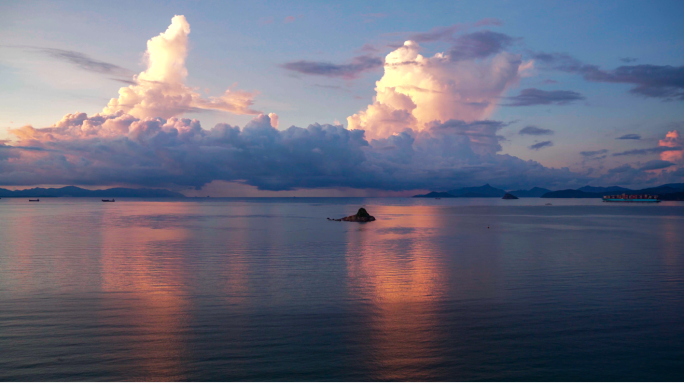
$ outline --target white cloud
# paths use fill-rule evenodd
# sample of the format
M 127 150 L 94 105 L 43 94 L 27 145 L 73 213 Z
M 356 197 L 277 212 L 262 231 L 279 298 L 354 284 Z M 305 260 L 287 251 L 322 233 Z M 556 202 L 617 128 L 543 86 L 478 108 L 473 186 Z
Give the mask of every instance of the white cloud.
M 368 138 L 379 138 L 401 132 L 406 128 L 422 131 L 428 128 L 434 121 L 443 122 L 453 119 L 469 122 L 486 119 L 494 110 L 498 100 L 506 89 L 517 82 L 526 71 L 532 68 L 532 62 L 523 63 L 519 55 L 502 52 L 484 60 L 452 60 L 448 54 L 438 53 L 431 57 L 425 57 L 419 54 L 420 47 L 416 42 L 407 41 L 403 46 L 388 54 L 385 60 L 385 74 L 376 84 L 376 95 L 372 104 L 362 111 L 347 118 L 350 129 L 364 129 Z
M 236 114 L 258 114 L 259 112 L 251 108 L 255 94 L 247 91 L 236 91 L 228 89 L 222 96 L 203 98 L 193 89 L 185 85 L 188 72 L 185 66 L 185 62 L 188 52 L 188 36 L 190 32 L 190 26 L 185 17 L 177 15 L 173 17 L 171 24 L 166 31 L 148 41 L 145 56 L 147 69 L 133 78 L 137 84 L 120 88 L 118 99 L 111 99 L 108 105 L 104 108 L 103 113 L 109 115 L 122 111 L 137 118 L 151 118 L 160 117 L 166 119 L 196 109 L 202 109 L 226 111 Z

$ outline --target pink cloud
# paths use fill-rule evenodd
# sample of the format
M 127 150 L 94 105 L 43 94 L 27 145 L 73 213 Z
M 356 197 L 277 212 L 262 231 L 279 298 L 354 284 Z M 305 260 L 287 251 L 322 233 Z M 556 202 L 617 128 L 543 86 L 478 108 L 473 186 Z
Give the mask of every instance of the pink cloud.
M 222 96 L 204 98 L 192 88 L 185 85 L 188 73 L 185 63 L 188 52 L 188 36 L 190 32 L 190 26 L 185 17 L 177 15 L 172 20 L 171 24 L 166 31 L 148 41 L 145 56 L 147 69 L 134 77 L 135 84 L 119 89 L 119 98 L 113 98 L 103 110 L 103 114 L 112 115 L 120 111 L 139 118 L 151 118 L 160 117 L 165 119 L 198 109 L 225 111 L 240 115 L 252 115 L 260 113 L 251 108 L 256 92 L 227 89 Z
M 677 130 L 667 132 L 665 139 L 659 140 L 659 146 L 664 147 L 675 147 L 680 148 L 684 147 L 684 138 L 682 138 Z M 684 150 L 676 150 L 672 151 L 665 151 L 661 153 L 661 159 L 667 161 L 678 163 L 684 161 Z
M 408 128 L 418 131 L 422 131 L 432 126 L 434 122 L 445 122 L 452 119 L 469 122 L 485 119 L 490 116 L 503 92 L 509 87 L 517 83 L 519 79 L 532 64 L 522 62 L 520 56 L 504 52 L 494 55 L 488 60 L 451 60 L 449 53 L 438 53 L 431 57 L 426 57 L 420 54 L 421 47 L 415 41 L 406 41 L 403 46 L 388 54 L 385 59 L 384 75 L 376 84 L 374 101 L 367 108 L 347 118 L 349 129 L 364 129 L 368 138 L 386 137 L 403 131 Z

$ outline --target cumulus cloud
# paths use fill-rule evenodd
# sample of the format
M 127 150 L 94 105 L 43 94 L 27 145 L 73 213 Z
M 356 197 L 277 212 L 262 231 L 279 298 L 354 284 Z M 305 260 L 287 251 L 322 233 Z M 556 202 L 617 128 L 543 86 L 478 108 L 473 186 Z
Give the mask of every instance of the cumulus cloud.
M 640 140 L 641 138 L 642 137 L 638 134 L 626 134 L 615 139 L 624 140 Z
M 551 141 L 542 141 L 544 142 L 539 142 L 531 145 L 530 147 L 529 145 L 529 149 L 537 151 L 543 148 L 550 147 L 554 145 L 555 144 Z
M 373 188 L 393 191 L 429 188 L 446 189 L 476 184 L 493 183 L 514 188 L 537 184 L 565 186 L 589 181 L 585 176 L 563 169 L 547 168 L 538 163 L 496 153 L 501 150 L 497 133 L 506 124 L 490 120 L 470 122 L 455 120 L 434 124 L 422 131 L 407 130 L 396 135 L 366 141 L 363 131 L 346 129 L 341 126 L 312 124 L 306 128 L 293 127 L 280 131 L 275 129 L 272 117 L 260 114 L 243 128 L 220 124 L 208 130 L 202 128 L 199 121 L 186 119 L 137 118 L 119 111 L 116 115 L 97 114 L 90 116 L 80 113 L 68 115 L 53 127 L 42 128 L 24 127 L 13 132 L 19 139 L 14 145 L 0 148 L 0 185 L 65 184 L 90 185 L 138 185 L 152 187 L 200 187 L 215 180 L 240 181 L 264 190 L 286 190 L 298 188 Z
M 104 108 L 103 113 L 109 115 L 115 114 L 120 111 L 138 118 L 153 118 L 158 117 L 166 119 L 192 110 L 201 109 L 226 111 L 236 114 L 258 114 L 259 112 L 251 108 L 255 94 L 244 91 L 235 91 L 228 89 L 222 96 L 203 98 L 193 89 L 185 85 L 185 80 L 188 74 L 185 64 L 188 51 L 188 36 L 190 32 L 190 26 L 185 17 L 176 15 L 172 20 L 171 24 L 166 31 L 148 41 L 145 56 L 147 64 L 147 69 L 134 77 L 136 84 L 120 88 L 118 98 L 110 100 L 109 104 Z
M 272 127 L 277 129 L 279 125 L 279 117 L 277 114 L 273 113 L 269 113 L 268 116 L 270 120 L 270 123 Z
M 677 130 L 675 130 L 667 133 L 665 138 L 659 141 L 659 146 L 669 148 L 669 150 L 662 151 L 660 154 L 661 160 L 681 163 L 684 159 L 684 138 L 682 138 Z
M 330 77 L 338 77 L 346 79 L 353 79 L 357 77 L 362 73 L 371 70 L 382 67 L 383 63 L 381 58 L 368 55 L 354 57 L 351 63 L 345 64 L 336 64 L 328 62 L 318 62 L 302 60 L 283 64 L 282 68 L 292 71 L 308 75 L 314 75 Z
M 500 96 L 509 86 L 516 84 L 524 71 L 531 66 L 531 63 L 523 63 L 520 56 L 504 52 L 499 53 L 486 60 L 452 60 L 450 54 L 438 53 L 431 57 L 425 57 L 419 53 L 420 45 L 413 41 L 406 41 L 403 46 L 388 54 L 385 59 L 385 71 L 383 76 L 376 84 L 374 102 L 364 110 L 347 118 L 349 128 L 365 130 L 369 138 L 385 137 L 403 131 L 407 128 L 417 131 L 422 131 L 428 128 L 434 121 L 443 122 L 453 119 L 469 122 L 486 119 L 493 111 Z
M 553 189 L 588 184 L 592 179 L 587 173 L 573 172 L 566 168 L 548 168 L 536 162 L 502 154 L 500 131 L 508 124 L 489 118 L 502 94 L 522 76 L 532 63 L 523 63 L 520 57 L 496 48 L 483 50 L 464 48 L 460 57 L 451 50 L 428 57 L 420 56 L 418 43 L 409 41 L 386 56 L 384 76 L 376 83 L 376 96 L 368 108 L 348 118 L 349 127 L 315 124 L 278 130 L 278 115 L 257 113 L 250 108 L 252 95 L 245 95 L 242 104 L 235 102 L 233 91 L 228 97 L 203 99 L 185 84 L 188 26 L 184 16 L 175 16 L 168 30 L 148 42 L 147 70 L 135 77 L 136 85 L 124 88 L 101 113 L 89 116 L 84 113 L 69 114 L 50 127 L 25 126 L 11 131 L 17 141 L 0 143 L 0 185 L 74 184 L 79 185 L 128 185 L 175 188 L 201 187 L 213 181 L 237 182 L 272 191 L 315 188 L 354 188 L 398 191 L 420 189 L 442 190 L 489 183 L 512 189 L 543 185 Z M 257 115 L 243 128 L 220 123 L 210 129 L 203 128 L 199 121 L 179 118 L 185 110 L 210 108 Z M 604 178 L 638 181 L 678 177 L 680 169 L 651 172 L 626 165 L 625 170 L 613 169 Z M 678 134 L 660 146 L 670 152 L 681 150 Z M 554 145 L 549 141 L 534 144 L 531 148 L 536 150 Z M 536 127 L 526 134 L 539 133 L 545 129 Z
M 549 135 L 553 135 L 554 131 L 550 129 L 538 128 L 540 127 L 534 126 L 526 126 L 519 131 L 519 135 L 530 135 L 534 136 Z
M 523 106 L 546 105 L 554 104 L 557 105 L 565 105 L 578 100 L 585 100 L 584 96 L 576 92 L 572 91 L 556 90 L 558 91 L 546 91 L 533 88 L 528 88 L 521 91 L 519 95 L 505 98 L 511 102 L 502 104 L 504 106 Z
M 612 70 L 603 70 L 598 66 L 584 63 L 568 54 L 560 53 L 547 53 L 540 52 L 531 54 L 533 58 L 545 68 L 557 70 L 581 75 L 585 80 L 593 82 L 618 83 L 630 84 L 634 86 L 629 92 L 643 96 L 671 100 L 684 100 L 684 66 L 638 65 L 621 66 Z

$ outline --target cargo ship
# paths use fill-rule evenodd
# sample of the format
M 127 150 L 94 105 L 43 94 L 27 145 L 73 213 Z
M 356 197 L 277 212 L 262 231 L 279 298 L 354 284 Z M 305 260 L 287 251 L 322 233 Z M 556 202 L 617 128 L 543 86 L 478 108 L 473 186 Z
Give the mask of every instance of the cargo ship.
M 657 195 L 630 195 L 625 193 L 620 195 L 611 195 L 603 196 L 603 202 L 626 202 L 649 203 L 657 203 L 661 201 Z

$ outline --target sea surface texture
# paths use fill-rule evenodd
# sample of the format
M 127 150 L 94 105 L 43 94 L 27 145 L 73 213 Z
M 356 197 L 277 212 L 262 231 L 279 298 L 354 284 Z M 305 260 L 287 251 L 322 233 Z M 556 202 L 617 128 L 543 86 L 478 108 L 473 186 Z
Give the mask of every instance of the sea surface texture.
M 684 381 L 684 204 L 676 202 L 653 204 L 604 203 L 596 199 L 381 199 L 341 198 L 126 200 L 103 204 L 99 199 L 43 198 L 39 201 L 0 199 L 0 381 L 28 381 L 339 380 Z M 326 218 L 353 215 L 362 206 L 378 220 L 368 223 L 328 222 Z

